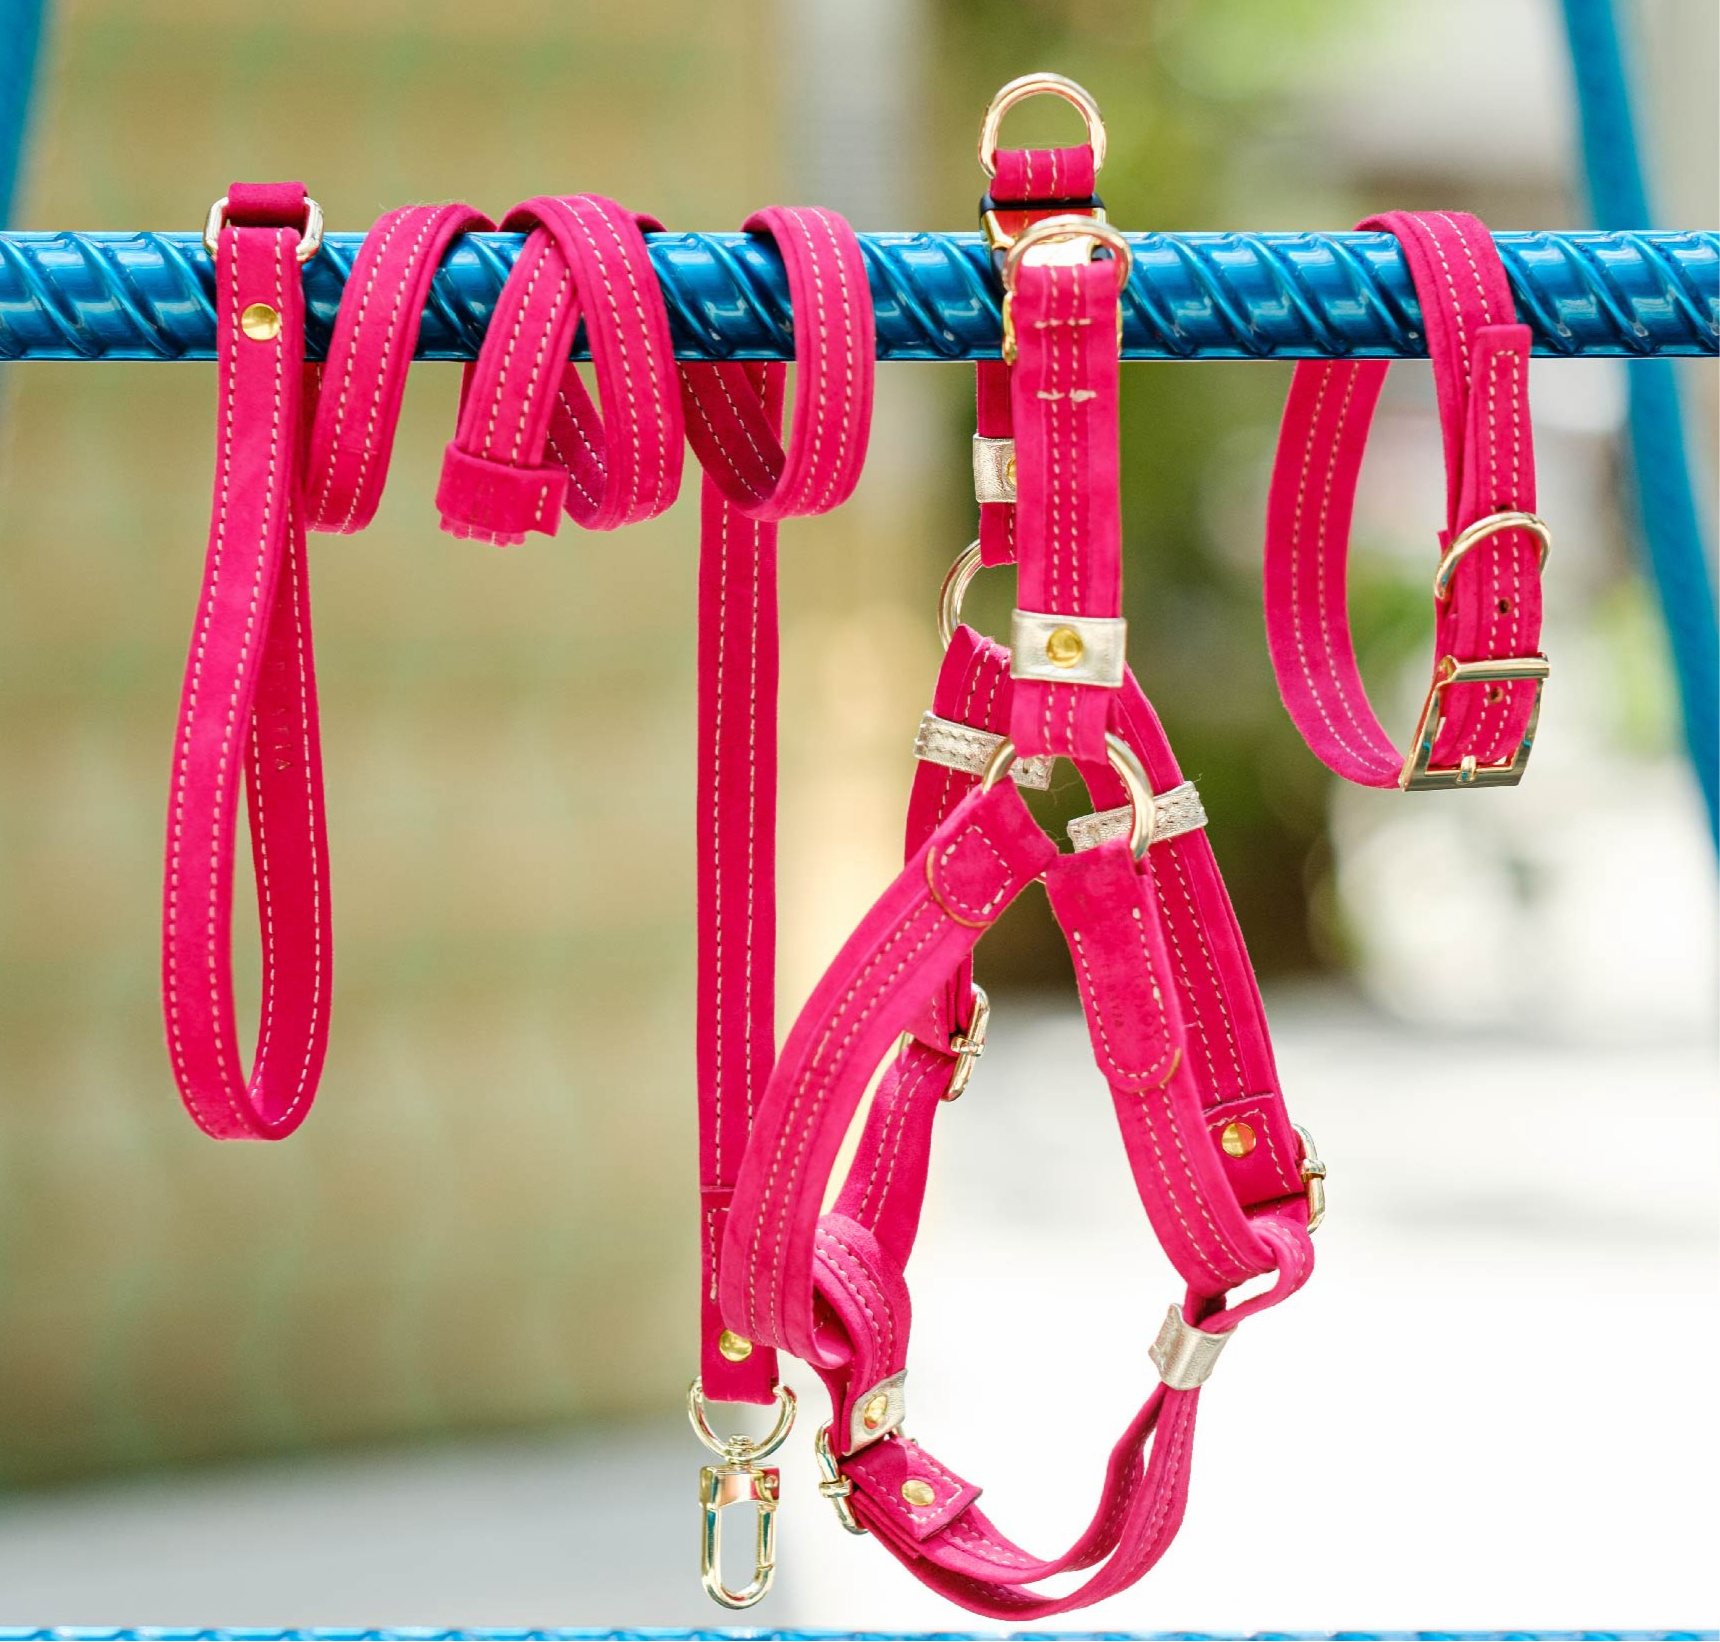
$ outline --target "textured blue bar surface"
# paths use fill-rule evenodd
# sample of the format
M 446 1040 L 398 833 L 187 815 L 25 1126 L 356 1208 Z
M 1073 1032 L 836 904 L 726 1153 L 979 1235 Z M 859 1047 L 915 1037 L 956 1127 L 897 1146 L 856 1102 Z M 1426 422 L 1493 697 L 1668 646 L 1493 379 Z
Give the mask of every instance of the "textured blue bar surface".
M 1418 358 L 1426 353 L 1414 293 L 1395 240 L 1381 234 L 1293 232 L 1130 235 L 1136 266 L 1124 300 L 1125 359 Z M 207 359 L 213 355 L 212 267 L 197 234 L 20 232 L 0 235 L 0 359 Z M 1495 238 L 1538 354 L 1567 357 L 1713 355 L 1720 351 L 1720 235 L 1709 230 L 1613 233 L 1502 232 Z M 889 360 L 970 360 L 997 356 L 1000 339 L 999 286 L 978 235 L 895 232 L 861 236 L 877 314 L 878 357 Z M 651 256 L 665 291 L 678 356 L 698 360 L 785 358 L 791 353 L 792 329 L 781 261 L 768 241 L 738 233 L 667 233 L 650 236 Z M 424 316 L 417 356 L 427 359 L 471 359 L 522 241 L 517 235 L 484 234 L 458 241 L 437 276 Z M 305 270 L 308 351 L 320 358 L 361 235 L 331 233 Z
M 154 1628 L 114 1629 L 87 1627 L 0 1629 L 0 1642 L 625 1642 L 629 1639 L 669 1642 L 827 1642 L 842 1637 L 864 1642 L 963 1642 L 970 1638 L 994 1642 L 1080 1638 L 1084 1642 L 1720 1642 L 1720 1632 L 1712 1630 L 1603 1630 L 1257 1631 L 1119 1631 L 1109 1630 L 1002 1632 L 715 1628 L 694 1630 L 646 1628 L 610 1629 L 355 1628 L 349 1629 Z

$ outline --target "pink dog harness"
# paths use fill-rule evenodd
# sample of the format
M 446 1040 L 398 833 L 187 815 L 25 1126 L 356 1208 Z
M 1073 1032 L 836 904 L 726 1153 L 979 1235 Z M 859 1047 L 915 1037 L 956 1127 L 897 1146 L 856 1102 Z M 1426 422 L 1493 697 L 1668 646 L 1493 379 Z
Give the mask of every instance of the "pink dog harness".
M 1357 784 L 1411 790 L 1513 785 L 1520 781 L 1532 747 L 1547 662 L 1538 650 L 1542 608 L 1540 573 L 1550 545 L 1549 527 L 1535 515 L 1534 457 L 1528 399 L 1529 328 L 1517 322 L 1508 281 L 1489 231 L 1472 215 L 1392 212 L 1362 222 L 1397 237 L 1414 280 L 1433 368 L 1445 449 L 1447 511 L 1434 578 L 1436 662 L 1428 695 L 1408 754 L 1399 754 L 1370 707 L 1358 670 L 1349 628 L 1345 582 L 1352 509 L 1370 423 L 1388 367 L 1387 361 L 1306 362 L 1295 367 L 1271 485 L 1265 549 L 1265 604 L 1269 650 L 1286 707 L 1310 747 L 1328 767 Z
M 1161 1555 L 1181 1521 L 1198 1389 L 1237 1322 L 1295 1292 L 1313 1267 L 1309 1234 L 1324 1168 L 1284 1113 L 1257 991 L 1202 825 L 1205 819 L 1123 657 L 1117 466 L 1118 291 L 1129 248 L 1100 218 L 1021 200 L 1029 175 L 1078 177 L 1090 195 L 1095 155 L 998 159 L 999 188 L 987 203 L 1004 223 L 1007 372 L 982 367 L 976 473 L 983 536 L 946 581 L 946 658 L 919 739 L 904 869 L 847 942 L 799 1015 L 765 1091 L 730 1201 L 718 1269 L 720 1311 L 732 1334 L 794 1352 L 825 1379 L 834 1413 L 817 1440 L 825 1492 L 850 1530 L 872 1533 L 923 1582 L 970 1610 L 1002 1619 L 1040 1618 L 1086 1605 L 1133 1584 Z M 1009 902 L 1034 878 L 1043 879 L 1074 959 L 1096 1060 L 1110 1084 L 1137 1188 L 1188 1293 L 1168 1314 L 1153 1353 L 1162 1381 L 1117 1441 L 1090 1525 L 1061 1556 L 1038 1558 L 1005 1539 L 976 1506 L 979 1491 L 904 1433 L 910 1303 L 904 1275 L 922 1206 L 933 1116 L 963 1089 L 984 1042 L 985 998 L 972 984 L 971 951 Z M 1029 815 L 1017 785 L 1044 784 L 1052 755 L 1074 756 L 1102 812 L 1075 824 L 1078 853 L 1059 857 Z M 960 587 L 981 556 L 1000 562 L 1019 556 L 1019 598 L 1009 651 L 956 624 Z M 834 1209 L 820 1213 L 839 1147 L 875 1069 L 906 1034 L 880 1085 Z M 1076 1591 L 1053 1597 L 1033 1588 L 1053 1574 L 1096 1569 Z M 1263 1274 L 1275 1278 L 1264 1294 L 1227 1306 L 1230 1289 Z

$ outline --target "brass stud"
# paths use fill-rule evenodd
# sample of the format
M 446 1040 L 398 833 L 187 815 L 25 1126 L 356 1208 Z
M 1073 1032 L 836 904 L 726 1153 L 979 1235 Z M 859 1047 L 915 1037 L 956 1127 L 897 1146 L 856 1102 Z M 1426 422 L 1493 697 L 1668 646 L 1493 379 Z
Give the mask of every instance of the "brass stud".
M 918 1478 L 911 1478 L 901 1485 L 901 1495 L 911 1506 L 928 1507 L 934 1505 L 937 1499 L 936 1493 L 930 1484 Z
M 267 303 L 257 302 L 247 306 L 240 315 L 240 326 L 245 336 L 255 341 L 270 341 L 279 336 L 282 326 L 282 316 L 276 308 Z
M 1225 1153 L 1232 1157 L 1240 1158 L 1249 1155 L 1255 1148 L 1257 1142 L 1255 1132 L 1251 1125 L 1241 1120 L 1234 1120 L 1226 1125 L 1221 1133 L 1220 1142 Z
M 1004 471 L 1004 479 L 1007 489 L 1013 494 L 1017 488 L 1017 460 L 1016 455 L 1012 453 L 1006 459 Z
M 880 1392 L 868 1399 L 861 1411 L 862 1423 L 868 1431 L 877 1430 L 883 1423 L 889 1408 L 889 1400 L 887 1394 Z
M 1072 667 L 1079 662 L 1084 652 L 1084 643 L 1079 633 L 1071 626 L 1060 626 L 1052 630 L 1046 640 L 1045 649 L 1046 656 L 1053 665 L 1062 668 Z
M 726 1328 L 719 1336 L 718 1348 L 721 1355 L 727 1360 L 737 1363 L 745 1361 L 751 1354 L 754 1348 L 751 1341 Z

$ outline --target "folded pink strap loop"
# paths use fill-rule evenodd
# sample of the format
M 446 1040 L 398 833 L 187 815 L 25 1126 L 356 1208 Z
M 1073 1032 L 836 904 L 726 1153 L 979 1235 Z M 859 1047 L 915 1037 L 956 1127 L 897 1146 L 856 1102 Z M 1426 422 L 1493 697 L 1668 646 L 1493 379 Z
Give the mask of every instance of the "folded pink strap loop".
M 304 219 L 304 189 L 295 185 L 234 186 L 216 248 L 218 435 L 212 518 L 202 586 L 182 691 L 170 790 L 163 900 L 162 982 L 166 1034 L 176 1082 L 193 1121 L 216 1138 L 279 1139 L 301 1123 L 313 1099 L 326 1048 L 332 971 L 329 881 L 299 459 L 303 403 L 303 300 L 296 252 Z M 231 971 L 232 877 L 241 771 L 248 796 L 263 956 L 261 1014 L 251 1073 L 241 1063 Z
M 570 480 L 567 469 L 551 464 L 531 468 L 468 453 L 453 441 L 447 447 L 435 502 L 449 531 L 456 536 L 487 541 L 522 541 L 529 531 L 555 535 Z
M 1312 750 L 1335 772 L 1359 784 L 1388 788 L 1408 781 L 1409 764 L 1375 716 L 1360 676 L 1349 626 L 1346 577 L 1352 511 L 1368 431 L 1388 365 L 1381 360 L 1298 364 L 1286 406 L 1269 500 L 1265 554 L 1265 602 L 1269 650 L 1286 708 Z M 1492 515 L 1535 511 L 1534 457 L 1528 398 L 1529 330 L 1517 322 L 1508 280 L 1487 228 L 1466 214 L 1392 212 L 1360 224 L 1393 233 L 1404 250 L 1424 320 L 1439 406 L 1447 483 L 1446 517 L 1436 540 L 1442 555 L 1462 530 Z M 1483 539 L 1454 566 L 1445 598 L 1436 602 L 1435 663 L 1537 659 L 1541 616 L 1540 543 L 1530 531 L 1512 526 Z M 1443 691 L 1444 720 L 1430 755 L 1435 767 L 1509 763 L 1523 746 L 1538 697 L 1539 681 L 1455 682 Z
M 724 496 L 748 517 L 767 521 L 825 512 L 848 500 L 859 478 L 865 460 L 873 399 L 875 340 L 872 308 L 864 261 L 856 236 L 838 213 L 819 208 L 770 207 L 751 215 L 746 230 L 770 235 L 783 257 L 792 307 L 797 378 L 792 424 L 785 452 L 752 367 L 738 363 L 681 367 L 688 437 L 700 462 Z M 784 366 L 770 365 L 761 377 L 780 393 Z
M 462 203 L 405 207 L 383 214 L 368 233 L 349 273 L 321 374 L 315 414 L 307 441 L 304 484 L 310 529 L 340 533 L 359 532 L 371 522 L 383 492 L 409 368 L 415 352 L 422 314 L 436 270 L 457 236 L 493 227 L 487 216 Z
M 536 197 L 513 209 L 501 226 L 528 233 L 527 243 L 504 288 L 477 360 L 467 375 L 458 426 L 437 495 L 445 530 L 502 545 L 519 543 L 529 530 L 552 528 L 530 505 L 550 463 L 567 473 L 563 506 L 580 526 L 604 531 L 659 514 L 673 503 L 679 488 L 683 430 L 667 314 L 642 233 L 660 225 L 601 196 Z M 567 356 L 582 319 L 590 347 L 601 415 Z M 495 476 L 494 465 L 520 469 L 532 476 L 511 487 Z
M 999 204 L 1014 204 L 1022 202 L 1084 200 L 1093 194 L 1097 182 L 1093 151 L 1089 143 L 1065 148 L 1001 150 L 994 155 L 995 172 L 989 192 L 992 199 Z

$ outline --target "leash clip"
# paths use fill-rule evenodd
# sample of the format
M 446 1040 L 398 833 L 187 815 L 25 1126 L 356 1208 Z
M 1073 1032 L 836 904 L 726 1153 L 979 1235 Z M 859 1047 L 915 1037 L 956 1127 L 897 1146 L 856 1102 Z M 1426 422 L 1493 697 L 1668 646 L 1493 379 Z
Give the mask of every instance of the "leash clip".
M 814 1453 L 822 1478 L 818 1485 L 818 1494 L 830 1502 L 842 1527 L 850 1534 L 864 1535 L 869 1532 L 859 1521 L 848 1501 L 854 1490 L 853 1481 L 843 1476 L 831 1445 L 831 1424 L 825 1421 L 815 1436 Z
M 720 1605 L 735 1611 L 752 1607 L 769 1592 L 775 1573 L 775 1516 L 780 1494 L 780 1470 L 756 1463 L 779 1448 L 793 1426 L 796 1407 L 795 1393 L 783 1385 L 776 1390 L 778 1417 L 770 1432 L 760 1441 L 739 1434 L 719 1439 L 706 1421 L 701 1379 L 694 1379 L 688 1393 L 688 1416 L 696 1434 L 721 1462 L 701 1469 L 699 1491 L 703 1512 L 701 1547 L 701 1580 L 708 1595 Z M 757 1509 L 753 1575 L 749 1583 L 738 1591 L 726 1586 L 721 1565 L 721 1514 L 727 1506 L 751 1504 Z

